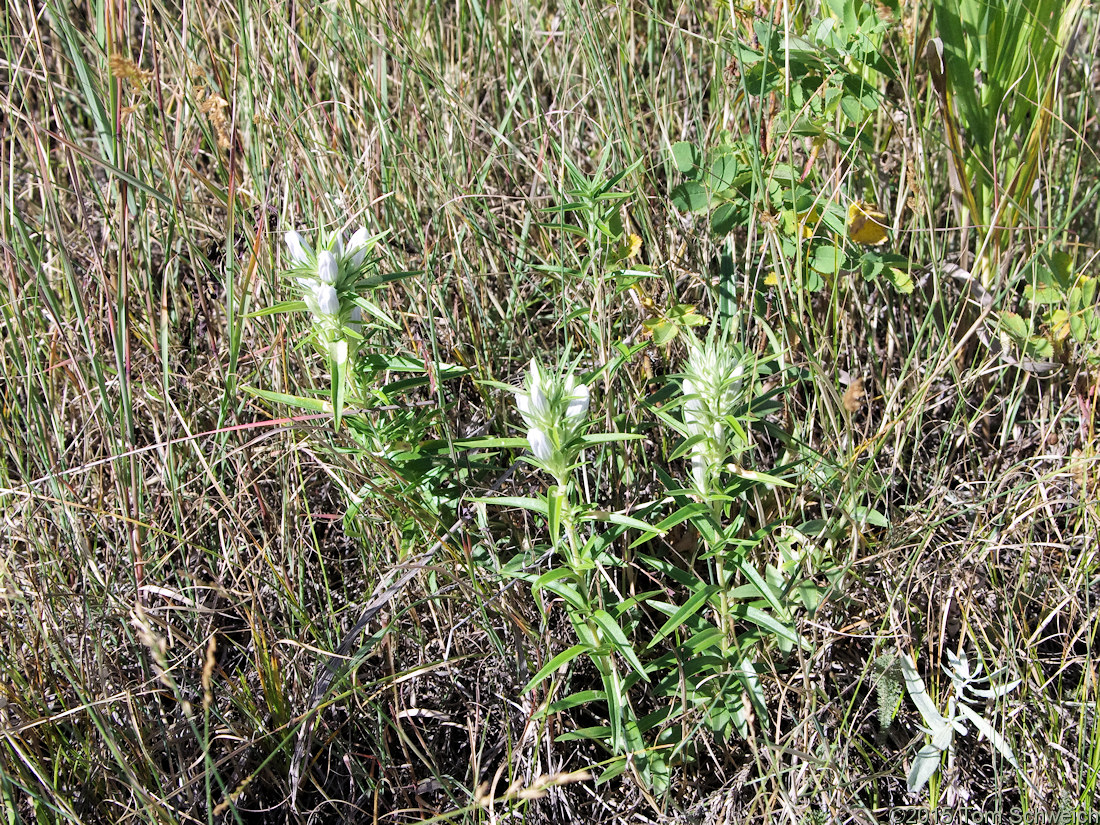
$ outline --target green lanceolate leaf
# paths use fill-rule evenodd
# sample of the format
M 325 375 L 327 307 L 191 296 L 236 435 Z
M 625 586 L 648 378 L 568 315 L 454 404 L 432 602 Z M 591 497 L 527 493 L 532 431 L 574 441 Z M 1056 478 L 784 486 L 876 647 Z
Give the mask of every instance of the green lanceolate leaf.
M 606 697 L 605 692 L 598 690 L 585 690 L 573 694 L 550 704 L 535 714 L 534 718 L 544 718 L 550 715 L 562 712 L 595 701 L 604 701 Z
M 545 678 L 563 666 L 579 656 L 591 650 L 587 644 L 577 644 L 558 654 L 543 666 L 529 681 L 521 692 L 526 693 L 542 682 Z
M 769 632 L 778 638 L 796 645 L 800 645 L 805 649 L 810 649 L 809 643 L 791 628 L 760 609 L 747 605 L 739 604 L 731 607 L 731 613 L 739 618 L 748 621 Z
M 632 645 L 621 628 L 611 615 L 601 608 L 593 612 L 592 619 L 603 632 L 605 637 L 605 641 L 611 641 L 615 652 L 619 653 L 645 681 L 649 680 L 644 667 L 634 651 Z
M 273 402 L 297 407 L 315 412 L 332 412 L 331 402 L 322 399 L 306 397 L 268 391 L 248 386 L 242 386 L 241 389 L 251 394 Z
M 510 507 L 532 511 L 544 516 L 548 516 L 548 506 L 546 500 L 539 498 L 507 496 L 493 498 L 471 498 L 467 501 L 478 503 L 492 504 L 503 507 Z
M 586 611 L 588 606 L 587 599 L 575 585 L 577 578 L 577 573 L 570 568 L 563 567 L 551 570 L 536 579 L 532 586 L 534 592 L 544 589 L 561 597 L 573 608 L 578 611 Z
M 708 598 L 721 589 L 715 585 L 708 585 L 698 589 L 662 626 L 655 635 L 647 647 L 648 650 L 658 644 L 682 625 L 707 603 Z

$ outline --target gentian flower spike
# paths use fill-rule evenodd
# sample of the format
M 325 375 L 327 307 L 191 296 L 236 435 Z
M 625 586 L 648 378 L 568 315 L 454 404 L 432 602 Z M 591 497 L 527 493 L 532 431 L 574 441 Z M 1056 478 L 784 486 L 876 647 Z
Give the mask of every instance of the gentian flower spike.
M 682 387 L 684 399 L 682 416 L 688 435 L 700 439 L 692 446 L 692 473 L 694 482 L 700 493 L 706 493 L 713 477 L 729 453 L 729 447 L 724 419 L 731 413 L 742 385 L 743 366 L 728 348 L 711 339 L 704 345 L 695 345 L 690 353 Z
M 516 403 L 527 429 L 527 440 L 534 457 L 563 484 L 582 449 L 577 438 L 584 428 L 590 400 L 588 386 L 578 382 L 572 373 L 564 374 L 546 369 L 534 358 L 530 364 L 522 389 L 516 391 Z

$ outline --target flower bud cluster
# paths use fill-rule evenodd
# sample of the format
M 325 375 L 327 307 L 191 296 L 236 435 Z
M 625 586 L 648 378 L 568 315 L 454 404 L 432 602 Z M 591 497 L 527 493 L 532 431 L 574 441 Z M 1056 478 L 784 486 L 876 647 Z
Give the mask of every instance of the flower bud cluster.
M 742 385 L 743 365 L 740 359 L 728 348 L 711 339 L 704 345 L 692 346 L 682 386 L 684 395 L 683 420 L 689 437 L 700 439 L 692 446 L 692 476 L 699 493 L 706 493 L 715 474 L 729 454 L 725 419 L 731 413 Z
M 575 442 L 585 426 L 590 397 L 588 386 L 578 382 L 571 371 L 563 375 L 546 369 L 533 358 L 526 376 L 523 389 L 517 391 L 516 402 L 527 429 L 527 437 L 531 450 L 538 461 L 563 484 L 580 449 Z
M 303 299 L 318 324 L 339 328 L 343 311 L 348 310 L 346 326 L 356 331 L 362 316 L 358 309 L 349 299 L 360 277 L 366 258 L 376 239 L 369 236 L 365 227 L 361 227 L 352 234 L 345 248 L 339 235 L 330 241 L 327 248 L 314 251 L 297 231 L 288 231 L 284 237 L 292 263 L 291 273 L 301 290 Z

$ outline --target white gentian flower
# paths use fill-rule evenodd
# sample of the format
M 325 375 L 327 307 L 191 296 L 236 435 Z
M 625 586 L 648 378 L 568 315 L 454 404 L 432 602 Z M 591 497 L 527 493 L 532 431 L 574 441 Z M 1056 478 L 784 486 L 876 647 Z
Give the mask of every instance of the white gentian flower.
M 516 397 L 516 404 L 522 417 L 525 422 L 532 420 L 531 409 L 531 402 L 529 394 L 521 391 Z
M 551 404 L 546 391 L 548 378 L 542 367 L 536 359 L 532 359 L 525 383 L 526 389 L 517 396 L 517 404 L 524 419 L 530 427 L 552 425 Z
M 353 234 L 349 240 L 346 252 L 349 267 L 353 270 L 358 270 L 361 266 L 364 260 L 368 250 L 367 244 L 369 237 L 366 227 L 360 227 Z
M 317 285 L 314 296 L 317 305 L 318 313 L 325 316 L 335 316 L 339 314 L 340 310 L 340 302 L 338 294 L 335 288 L 331 285 L 322 283 Z
M 308 262 L 309 256 L 307 249 L 301 236 L 297 231 L 292 230 L 285 233 L 284 239 L 288 247 L 291 258 L 297 264 L 302 264 Z
M 338 276 L 338 267 L 337 254 L 327 250 L 319 253 L 317 257 L 317 266 L 318 276 L 322 283 L 329 285 L 336 284 Z
M 537 427 L 531 427 L 527 433 L 527 438 L 533 454 L 541 461 L 546 461 L 550 459 L 553 454 L 553 446 L 546 434 L 543 430 Z
M 567 379 L 565 384 L 566 396 L 569 400 L 566 410 L 566 417 L 570 423 L 580 422 L 588 411 L 590 395 L 587 385 L 581 384 L 575 384 L 574 378 L 571 374 Z
M 362 325 L 362 308 L 358 305 L 354 305 L 350 313 L 349 320 L 346 327 L 356 334 L 361 335 Z

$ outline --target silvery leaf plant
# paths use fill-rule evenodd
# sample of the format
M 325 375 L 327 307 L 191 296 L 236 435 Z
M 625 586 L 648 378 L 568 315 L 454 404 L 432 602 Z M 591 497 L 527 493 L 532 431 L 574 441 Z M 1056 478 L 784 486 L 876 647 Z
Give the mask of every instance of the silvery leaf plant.
M 945 756 L 950 766 L 954 756 L 954 742 L 956 734 L 964 736 L 968 733 L 966 722 L 972 723 L 980 735 L 991 743 L 1004 758 L 1018 770 L 1019 766 L 1009 743 L 988 720 L 979 715 L 971 706 L 979 700 L 995 700 L 1005 696 L 1021 684 L 1019 679 L 997 686 L 991 683 L 1002 671 L 983 676 L 980 662 L 972 669 L 966 652 L 959 656 L 947 651 L 948 664 L 943 668 L 951 682 L 951 692 L 948 698 L 946 715 L 942 714 L 928 693 L 911 657 L 907 655 L 901 657 L 900 664 L 906 689 L 925 723 L 923 730 L 930 739 L 916 754 L 907 779 L 908 791 L 918 793 L 939 770 Z M 978 687 L 982 684 L 989 684 L 986 688 Z

